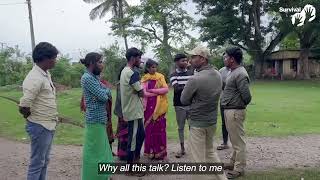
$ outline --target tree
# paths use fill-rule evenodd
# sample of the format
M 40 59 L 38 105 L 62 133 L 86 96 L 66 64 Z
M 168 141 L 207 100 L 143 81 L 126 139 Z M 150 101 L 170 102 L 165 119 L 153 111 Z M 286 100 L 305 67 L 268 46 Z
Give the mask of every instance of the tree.
M 288 26 L 290 23 L 290 19 L 288 15 L 284 13 L 279 15 L 278 8 L 275 12 L 276 5 L 284 5 L 284 3 L 278 3 L 277 1 L 269 0 L 264 1 L 256 0 L 247 1 L 241 0 L 236 0 L 232 1 L 222 0 L 211 1 L 207 0 L 194 0 L 194 2 L 198 3 L 198 8 L 201 12 L 204 18 L 200 19 L 198 23 L 201 29 L 201 40 L 208 42 L 211 47 L 215 47 L 227 43 L 237 46 L 248 52 L 254 58 L 255 71 L 255 75 L 258 79 L 261 76 L 265 59 L 285 36 L 292 31 Z M 262 22 L 263 18 L 269 21 Z
M 71 65 L 71 58 L 66 55 L 62 55 L 57 61 L 54 68 L 51 70 L 50 71 L 52 75 L 52 79 L 54 83 L 58 83 L 66 86 L 73 87 L 73 88 L 80 87 L 80 80 L 85 70 L 85 67 L 80 63 L 72 63 Z
M 183 45 L 184 38 L 185 39 L 191 38 L 189 34 L 186 33 L 186 30 L 192 28 L 193 20 L 186 11 L 182 9 L 181 4 L 185 2 L 185 0 L 142 0 L 141 5 L 134 7 L 130 7 L 130 16 L 128 22 L 128 30 L 131 37 L 140 42 L 144 45 L 152 46 L 152 47 L 160 61 L 160 68 L 165 75 L 169 75 L 169 69 L 173 67 L 172 58 L 173 60 L 172 53 L 176 51 L 177 47 Z
M 91 20 L 93 20 L 99 17 L 100 19 L 104 17 L 106 13 L 112 11 L 113 15 L 113 17 L 110 22 L 114 22 L 112 29 L 116 31 L 117 32 L 116 34 L 124 38 L 125 45 L 126 51 L 128 48 L 128 44 L 127 35 L 125 29 L 126 28 L 124 24 L 120 23 L 125 17 L 125 15 L 124 10 L 128 8 L 129 6 L 126 0 L 83 0 L 84 2 L 89 3 L 100 3 L 99 5 L 92 9 L 89 15 Z
M 56 65 L 55 63 L 55 67 L 51 70 L 50 71 L 52 75 L 52 80 L 53 82 L 65 85 L 69 85 L 70 81 L 71 83 L 70 72 L 71 67 L 70 60 L 71 60 L 69 57 L 63 56 L 58 59 Z
M 310 52 L 316 56 L 316 57 L 320 57 L 320 36 L 318 36 L 313 45 Z M 320 59 L 318 61 L 320 64 Z
M 313 17 L 311 13 L 311 9 L 308 9 L 304 8 L 301 13 L 305 13 L 306 14 L 306 18 L 303 26 L 296 26 L 294 30 L 296 34 L 297 34 L 299 38 L 300 48 L 300 59 L 299 63 L 300 65 L 298 78 L 301 79 L 310 79 L 309 66 L 309 60 L 310 48 L 312 48 L 320 36 L 319 27 L 320 29 L 320 22 L 319 20 L 320 12 L 315 10 L 319 10 L 320 6 L 320 2 L 316 0 L 305 0 L 303 1 L 299 0 L 294 2 L 302 7 L 308 7 L 307 4 L 311 4 L 313 5 L 315 9 L 313 10 L 317 13 L 313 15 L 318 18 L 310 22 L 309 23 L 309 19 Z M 301 18 L 296 20 L 301 21 Z
M 79 63 L 73 63 L 70 68 L 70 76 L 71 82 L 67 83 L 69 84 L 66 84 L 74 88 L 75 87 L 80 87 L 80 80 L 85 70 L 85 66 L 83 64 Z
M 10 47 L 5 48 L 0 50 L 0 86 L 17 84 L 21 85 L 24 79 L 29 72 L 33 66 L 32 59 L 30 56 L 26 56 L 19 48 L 20 47 L 15 46 L 14 48 Z M 79 63 L 72 65 L 70 64 L 71 58 L 66 56 L 59 57 L 55 66 L 52 70 L 50 70 L 52 76 L 52 80 L 57 83 L 72 87 L 80 87 L 80 79 L 85 69 L 83 65 Z
M 299 43 L 299 39 L 298 35 L 294 32 L 292 32 L 286 36 L 281 42 L 279 46 L 281 47 L 279 48 L 284 50 L 287 49 L 299 49 L 300 45 Z
M 18 46 L 13 47 L 7 47 L 0 50 L 0 86 L 16 84 L 21 84 L 23 80 L 27 74 L 32 68 L 32 63 L 33 62 L 24 60 L 26 59 L 25 55 L 21 51 Z
M 120 49 L 119 45 L 116 43 L 115 43 L 106 48 L 104 48 L 103 47 L 102 52 L 105 58 L 105 66 L 103 74 L 104 79 L 108 80 L 109 82 L 114 84 L 118 82 L 118 76 L 120 72 L 120 68 L 127 64 L 125 63 L 127 62 L 125 58 L 122 58 L 124 53 L 124 51 Z

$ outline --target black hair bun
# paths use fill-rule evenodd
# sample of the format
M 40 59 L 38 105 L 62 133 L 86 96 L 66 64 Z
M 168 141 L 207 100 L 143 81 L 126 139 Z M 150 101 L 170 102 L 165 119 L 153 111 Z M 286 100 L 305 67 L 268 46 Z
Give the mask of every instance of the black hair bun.
M 80 63 L 85 64 L 85 59 L 81 58 L 80 61 Z

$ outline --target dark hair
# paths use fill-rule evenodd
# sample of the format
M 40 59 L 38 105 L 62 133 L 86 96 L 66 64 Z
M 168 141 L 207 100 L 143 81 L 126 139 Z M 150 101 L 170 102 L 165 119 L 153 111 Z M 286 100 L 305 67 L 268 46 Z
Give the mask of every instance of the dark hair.
M 129 60 L 130 62 L 131 57 L 138 57 L 142 56 L 143 52 L 138 49 L 134 47 L 131 48 L 127 50 L 125 55 L 128 62 Z
M 91 52 L 87 54 L 84 59 L 80 59 L 80 62 L 87 67 L 91 66 L 90 65 L 90 64 L 94 64 L 99 61 L 102 57 L 102 55 L 98 53 L 94 52 Z
M 181 53 L 177 54 L 176 54 L 174 58 L 174 62 L 176 62 L 180 60 L 181 59 L 186 58 L 188 57 L 184 54 Z
M 231 57 L 233 57 L 238 64 L 241 64 L 243 59 L 243 55 L 242 50 L 238 47 L 231 47 L 227 49 L 226 50 L 226 54 Z
M 155 61 L 151 59 L 148 59 L 145 65 L 145 71 L 144 72 L 145 74 L 149 73 L 148 69 L 152 67 L 154 65 L 158 66 L 158 63 Z
M 51 59 L 56 58 L 59 52 L 56 47 L 51 44 L 47 42 L 40 42 L 40 43 L 36 45 L 32 53 L 32 56 L 34 63 L 39 63 L 47 59 Z

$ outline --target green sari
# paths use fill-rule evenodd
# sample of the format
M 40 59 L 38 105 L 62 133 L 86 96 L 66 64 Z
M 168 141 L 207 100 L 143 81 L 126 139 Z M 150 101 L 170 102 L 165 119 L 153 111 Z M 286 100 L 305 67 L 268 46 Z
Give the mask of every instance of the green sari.
M 82 175 L 82 180 L 105 180 L 110 177 L 110 174 L 98 174 L 98 163 L 113 163 L 113 158 L 106 132 L 106 126 L 103 124 L 86 124 L 85 131 L 85 138 L 83 150 L 83 154 Z

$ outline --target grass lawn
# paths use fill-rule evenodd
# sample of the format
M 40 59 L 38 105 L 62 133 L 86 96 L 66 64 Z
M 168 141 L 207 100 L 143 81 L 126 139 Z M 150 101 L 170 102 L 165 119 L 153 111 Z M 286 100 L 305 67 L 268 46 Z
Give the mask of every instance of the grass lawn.
M 316 126 L 319 120 L 320 98 L 319 94 L 320 88 L 320 83 L 316 81 L 285 81 L 281 82 L 277 81 L 261 81 L 253 83 L 252 88 L 253 101 L 248 107 L 246 123 L 246 132 L 248 136 L 277 136 L 298 135 L 316 133 L 320 133 L 320 126 Z M 17 105 L 7 100 L 0 98 L 0 136 L 18 140 L 26 140 L 27 136 L 24 130 L 24 121 L 18 113 Z M 79 105 L 81 93 L 81 89 L 73 89 L 58 94 L 58 110 L 61 115 L 68 117 L 80 122 L 84 122 L 84 116 L 80 111 Z M 73 126 L 64 124 L 60 124 L 57 131 L 57 135 L 55 139 L 55 143 L 60 144 L 82 144 L 83 129 Z M 169 139 L 177 140 L 177 129 L 174 110 L 172 103 L 172 98 L 173 94 L 171 90 L 168 96 L 169 100 L 169 111 L 167 117 L 167 134 Z M 0 95 L 11 97 L 17 99 L 21 98 L 21 93 L 15 90 L 5 91 L 0 89 Z M 117 122 L 116 116 L 113 116 L 113 128 L 116 132 Z M 218 127 L 217 135 L 220 136 L 221 132 L 220 124 L 220 118 L 219 116 L 217 128 Z M 115 100 L 115 91 L 113 95 Z

